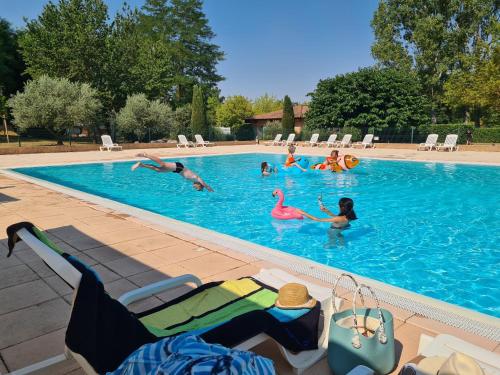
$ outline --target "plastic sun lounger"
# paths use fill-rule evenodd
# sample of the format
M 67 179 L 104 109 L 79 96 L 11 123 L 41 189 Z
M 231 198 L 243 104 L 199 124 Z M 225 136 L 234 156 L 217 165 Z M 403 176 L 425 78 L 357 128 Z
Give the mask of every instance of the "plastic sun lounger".
M 178 135 L 179 142 L 177 144 L 177 148 L 186 147 L 184 148 L 195 147 L 195 144 L 192 142 L 187 140 L 186 136 L 184 135 Z
M 448 357 L 455 352 L 459 352 L 467 355 L 477 361 L 478 363 L 488 375 L 500 375 L 500 355 L 477 346 L 451 335 L 445 334 L 441 334 L 435 337 L 422 334 L 419 343 L 418 354 L 426 357 L 435 356 Z
M 101 151 L 108 150 L 106 151 L 118 150 L 118 151 L 122 150 L 122 146 L 118 145 L 119 144 L 114 143 L 109 135 L 103 135 L 101 136 L 102 142 L 102 146 L 100 146 L 100 151 Z
M 276 146 L 281 145 L 281 142 L 282 134 L 278 134 L 274 137 L 276 138 L 272 141 L 268 141 L 264 143 L 264 145 L 269 146 Z
M 372 134 L 366 134 L 361 142 L 356 142 L 352 144 L 352 147 L 355 148 L 357 147 L 364 148 L 364 149 L 368 147 L 372 148 L 376 147 L 375 146 L 373 142 L 374 135 Z
M 340 142 L 339 141 L 335 142 L 335 146 L 343 148 L 346 147 L 350 147 L 351 143 L 352 134 L 347 134 L 346 135 L 345 134 Z
M 287 140 L 281 142 L 283 146 L 288 146 L 293 144 L 295 139 L 295 133 L 291 133 L 290 135 L 289 133 Z
M 458 134 L 448 134 L 445 139 L 445 141 L 443 144 L 439 144 L 435 147 L 437 151 L 442 151 L 446 150 L 451 151 L 458 150 L 457 142 L 458 138 Z
M 321 145 L 325 145 L 327 147 L 333 147 L 335 144 L 337 138 L 337 134 L 331 134 L 328 139 L 327 141 L 323 141 L 319 144 Z
M 426 141 L 424 143 L 420 143 L 418 147 L 417 146 L 417 150 L 426 150 L 430 151 L 437 146 L 438 134 L 429 134 L 427 137 Z
M 196 134 L 195 137 L 196 142 L 195 146 L 197 147 L 198 146 L 202 147 L 211 146 L 215 146 L 215 143 L 207 141 L 206 142 L 200 134 Z
M 313 133 L 309 141 L 305 141 L 304 144 L 304 146 L 311 146 L 309 147 L 319 146 L 319 141 L 318 143 L 319 135 L 318 133 Z
M 318 340 L 318 350 L 307 350 L 295 354 L 278 344 L 279 349 L 284 357 L 294 369 L 294 373 L 299 374 L 326 356 L 328 342 L 329 324 L 333 311 L 331 290 L 300 279 L 278 269 L 262 269 L 258 274 L 251 277 L 278 290 L 285 283 L 296 282 L 306 285 L 311 296 L 321 303 L 321 313 L 319 327 L 323 327 Z M 25 228 L 21 228 L 16 232 L 17 236 L 27 244 L 46 263 L 76 291 L 83 275 L 59 254 Z M 150 297 L 161 292 L 191 283 L 198 287 L 203 284 L 196 276 L 187 274 L 148 285 L 126 293 L 119 297 L 118 301 L 125 306 L 137 301 Z M 93 368 L 82 355 L 73 352 L 66 346 L 65 353 L 17 370 L 10 374 L 21 375 L 37 371 L 64 361 L 72 357 L 76 360 L 87 374 L 98 375 Z M 266 333 L 261 333 L 233 347 L 240 350 L 248 350 L 271 338 Z M 340 309 L 341 299 L 335 298 L 336 309 Z

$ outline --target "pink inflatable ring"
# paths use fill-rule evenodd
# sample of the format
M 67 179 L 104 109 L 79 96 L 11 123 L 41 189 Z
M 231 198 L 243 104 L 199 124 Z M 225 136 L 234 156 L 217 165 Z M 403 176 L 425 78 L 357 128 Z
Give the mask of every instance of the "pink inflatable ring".
M 296 208 L 289 206 L 283 206 L 284 199 L 284 195 L 281 189 L 275 189 L 272 194 L 274 198 L 276 195 L 280 198 L 277 203 L 271 212 L 271 216 L 276 219 L 283 220 L 288 220 L 295 219 L 302 220 L 304 215 L 298 213 Z

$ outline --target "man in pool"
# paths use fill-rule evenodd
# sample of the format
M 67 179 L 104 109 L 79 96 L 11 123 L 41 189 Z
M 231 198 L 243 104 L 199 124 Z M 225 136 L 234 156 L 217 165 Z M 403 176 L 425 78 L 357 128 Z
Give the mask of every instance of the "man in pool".
M 155 156 L 144 153 L 140 153 L 135 156 L 138 157 L 144 157 L 156 162 L 158 166 L 151 164 L 146 164 L 139 161 L 132 166 L 131 169 L 133 171 L 140 167 L 150 169 L 160 173 L 165 172 L 170 172 L 177 173 L 189 181 L 193 182 L 193 186 L 197 191 L 201 191 L 205 188 L 210 192 L 214 191 L 202 178 L 179 162 L 164 162 L 159 158 Z

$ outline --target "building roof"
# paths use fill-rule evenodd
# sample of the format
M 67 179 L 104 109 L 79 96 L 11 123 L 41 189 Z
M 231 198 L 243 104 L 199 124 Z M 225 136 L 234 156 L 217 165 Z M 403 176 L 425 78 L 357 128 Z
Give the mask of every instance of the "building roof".
M 246 119 L 247 120 L 281 120 L 283 116 L 283 110 L 279 110 L 271 112 L 262 114 L 255 115 Z M 293 105 L 294 114 L 294 118 L 303 118 L 305 114 L 308 110 L 308 106 L 306 105 L 295 105 L 294 107 Z

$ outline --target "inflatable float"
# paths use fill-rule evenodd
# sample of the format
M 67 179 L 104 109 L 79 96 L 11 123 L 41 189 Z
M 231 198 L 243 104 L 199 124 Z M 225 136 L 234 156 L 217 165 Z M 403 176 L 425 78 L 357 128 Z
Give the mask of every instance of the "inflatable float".
M 332 165 L 328 166 L 321 163 L 317 163 L 311 166 L 311 169 L 315 170 L 319 170 L 323 171 L 330 170 L 333 172 L 338 173 L 352 169 L 359 164 L 359 159 L 352 155 L 342 155 L 337 162 Z
M 305 172 L 300 169 L 294 166 L 291 166 L 287 167 L 282 165 L 280 169 L 282 171 L 286 173 L 297 173 L 299 174 Z M 295 162 L 297 164 L 304 169 L 307 170 L 309 166 L 309 160 L 305 158 L 302 158 Z
M 271 212 L 271 216 L 276 219 L 281 220 L 288 220 L 295 219 L 302 220 L 303 218 L 302 214 L 297 213 L 296 208 L 289 206 L 283 206 L 284 200 L 284 195 L 281 189 L 276 189 L 272 192 L 273 197 L 278 196 L 279 200 Z

